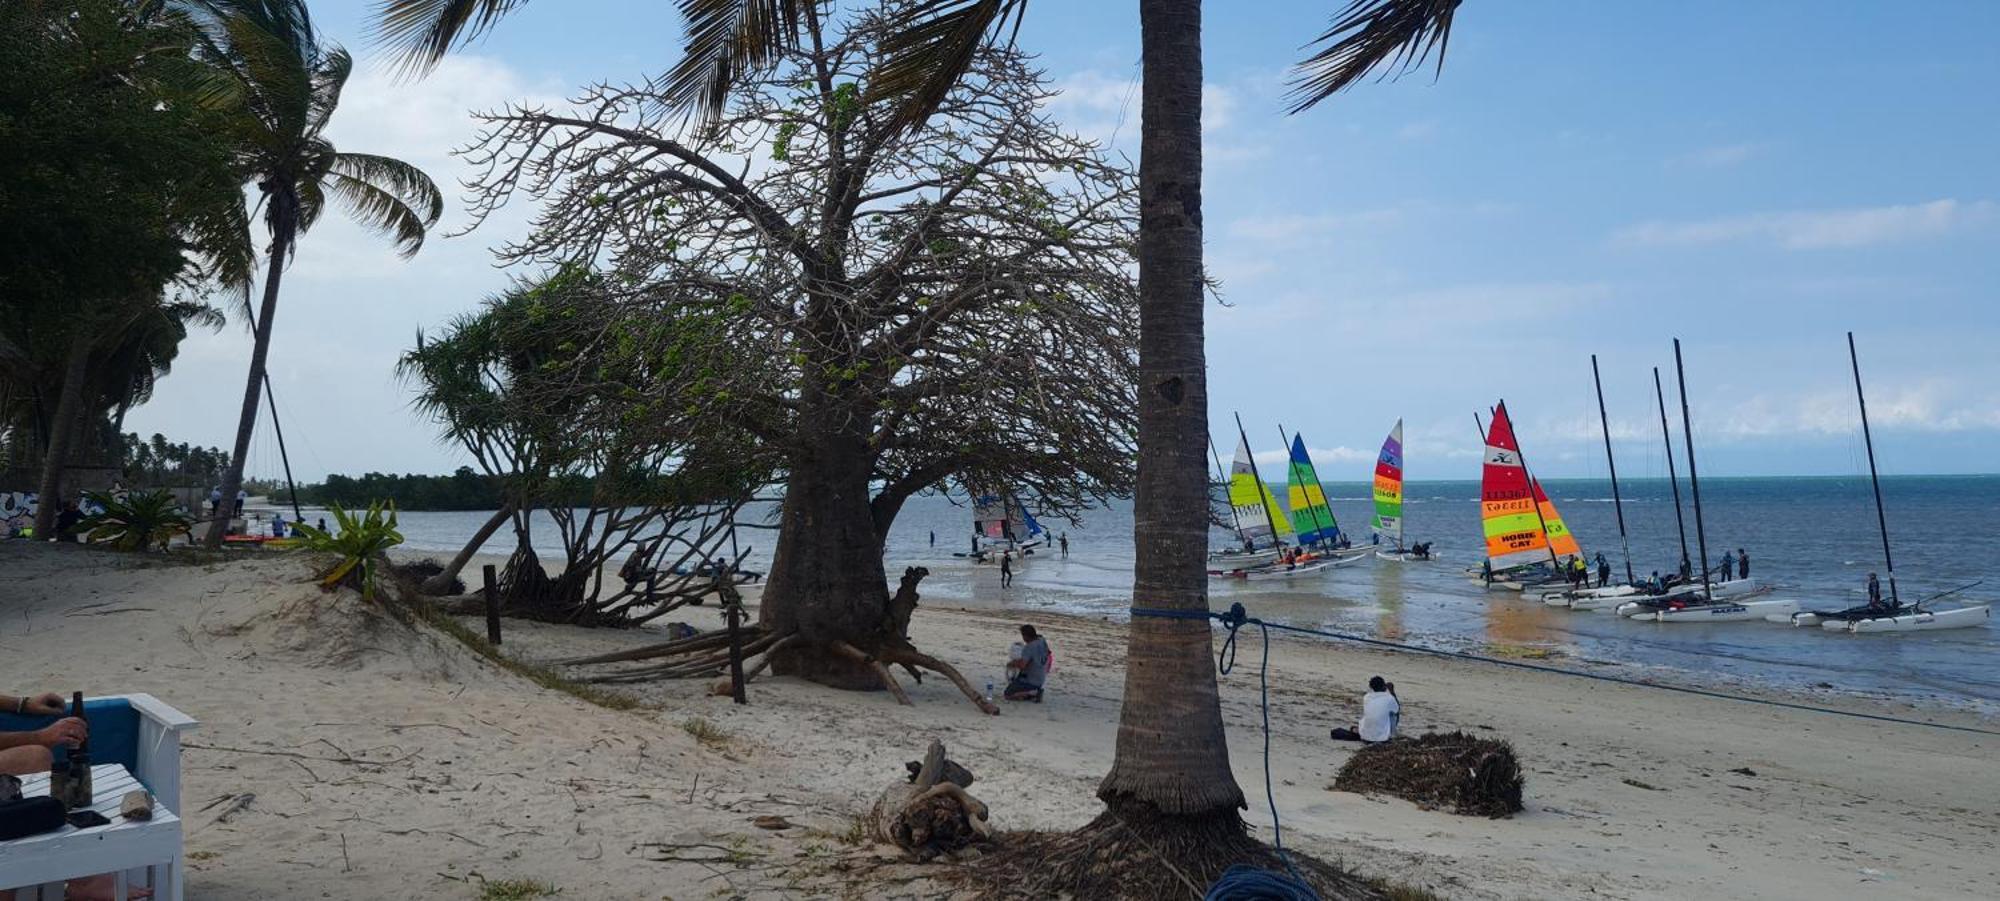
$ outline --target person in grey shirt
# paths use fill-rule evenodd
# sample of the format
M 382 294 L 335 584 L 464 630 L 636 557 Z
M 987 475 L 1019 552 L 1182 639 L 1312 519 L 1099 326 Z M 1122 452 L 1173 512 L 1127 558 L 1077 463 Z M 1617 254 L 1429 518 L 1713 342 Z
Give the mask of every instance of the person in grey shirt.
M 1019 630 L 1024 643 L 1023 652 L 1019 658 L 1008 662 L 1008 667 L 1012 674 L 1004 693 L 1006 700 L 1040 702 L 1052 655 L 1047 641 L 1039 636 L 1035 628 L 1030 625 L 1022 625 Z

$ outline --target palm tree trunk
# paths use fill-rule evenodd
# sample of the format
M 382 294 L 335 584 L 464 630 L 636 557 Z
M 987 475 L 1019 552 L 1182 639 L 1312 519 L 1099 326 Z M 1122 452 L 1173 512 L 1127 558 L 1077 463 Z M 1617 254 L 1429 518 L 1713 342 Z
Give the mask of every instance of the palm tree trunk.
M 1204 453 L 1208 439 L 1203 332 L 1204 297 L 1201 206 L 1201 0 L 1142 0 L 1141 220 L 1138 253 L 1141 306 L 1138 465 L 1135 499 L 1135 606 L 1194 611 L 1208 610 L 1205 559 L 1210 500 Z M 1205 620 L 1134 617 L 1131 623 L 1124 696 L 1114 761 L 1097 794 L 1115 810 L 1136 803 L 1182 818 L 1228 814 L 1244 806 L 1244 796 L 1231 771 L 1218 698 L 1210 626 Z
M 59 396 L 46 446 L 35 525 L 35 537 L 44 540 L 55 537 L 55 521 L 63 506 L 61 494 L 63 472 L 67 464 L 72 442 L 83 403 L 83 387 L 87 376 L 90 353 L 96 332 L 85 323 L 79 322 L 67 356 Z
M 252 356 L 240 414 L 238 432 L 221 488 L 221 509 L 229 512 L 241 487 L 244 466 L 255 425 L 261 394 L 283 267 L 294 236 L 290 227 L 277 228 L 271 247 L 264 292 L 256 322 Z M 222 512 L 211 522 L 204 544 L 209 549 L 220 548 L 231 517 L 230 513 Z
M 427 594 L 440 594 L 445 592 L 452 582 L 497 529 L 510 519 L 515 509 L 515 504 L 509 501 L 491 517 L 440 573 L 425 580 L 421 586 L 421 591 Z

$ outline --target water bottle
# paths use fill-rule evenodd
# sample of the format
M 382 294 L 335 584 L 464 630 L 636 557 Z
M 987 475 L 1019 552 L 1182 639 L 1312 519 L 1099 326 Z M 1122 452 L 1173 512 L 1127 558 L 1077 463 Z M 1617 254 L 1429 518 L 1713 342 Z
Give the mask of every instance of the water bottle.
M 989 681 L 986 685 L 985 699 L 989 704 L 994 702 L 995 692 L 995 684 Z

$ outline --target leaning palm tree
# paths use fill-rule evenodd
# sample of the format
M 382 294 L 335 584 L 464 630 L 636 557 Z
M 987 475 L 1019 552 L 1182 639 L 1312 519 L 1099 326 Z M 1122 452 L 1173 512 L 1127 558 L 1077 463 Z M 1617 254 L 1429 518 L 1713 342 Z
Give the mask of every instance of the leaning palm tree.
M 1209 612 L 1205 560 L 1210 499 L 1204 456 L 1208 433 L 1204 348 L 1201 204 L 1201 0 L 1141 0 L 1142 66 L 1139 275 L 1141 300 L 1138 481 L 1135 488 L 1135 607 L 1199 615 Z M 1048 883 L 1029 893 L 1150 897 L 1181 893 L 1183 873 L 1208 880 L 1234 861 L 1269 855 L 1246 835 L 1238 812 L 1246 803 L 1230 767 L 1217 693 L 1210 626 L 1202 619 L 1138 616 L 1130 629 L 1124 699 L 1113 766 L 1098 789 L 1107 811 L 1036 869 Z M 1321 48 L 1295 70 L 1292 112 L 1302 111 L 1378 71 L 1400 73 L 1442 56 L 1459 0 L 1349 0 L 1312 44 Z M 898 34 L 866 89 L 871 95 L 904 98 L 904 119 L 915 122 L 932 112 L 981 44 L 1020 20 L 1027 0 L 913 0 L 891 7 Z M 684 57 L 663 79 L 669 101 L 702 116 L 718 111 L 733 80 L 760 69 L 800 39 L 807 4 L 787 0 L 681 0 L 687 35 Z M 377 34 L 419 68 L 481 34 L 526 0 L 385 0 Z M 1155 861 L 1161 852 L 1173 856 L 1167 867 Z
M 261 303 L 252 319 L 254 342 L 235 443 L 221 488 L 226 498 L 239 490 L 258 411 L 282 276 L 301 235 L 317 222 L 329 199 L 339 202 L 355 220 L 388 236 L 403 257 L 414 255 L 442 213 L 443 199 L 432 181 L 413 165 L 386 156 L 339 152 L 324 135 L 353 66 L 348 52 L 319 38 L 303 0 L 189 0 L 188 4 L 203 20 L 209 38 L 205 56 L 219 71 L 210 102 L 236 110 L 231 136 L 246 172 L 259 191 L 264 223 L 270 237 Z M 205 537 L 209 548 L 221 545 L 228 519 L 216 517 Z

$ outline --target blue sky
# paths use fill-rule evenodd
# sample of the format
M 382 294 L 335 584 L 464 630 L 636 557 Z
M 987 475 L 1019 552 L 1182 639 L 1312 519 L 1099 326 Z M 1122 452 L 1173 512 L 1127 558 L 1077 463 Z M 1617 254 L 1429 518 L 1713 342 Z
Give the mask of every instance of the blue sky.
M 2000 472 L 2000 312 L 1991 301 L 2000 279 L 2000 61 L 1987 44 L 2000 27 L 2000 4 L 1785 2 L 1574 3 L 1472 0 L 1462 9 L 1444 72 L 1362 86 L 1298 117 L 1283 115 L 1285 68 L 1337 3 L 1210 1 L 1206 34 L 1207 258 L 1229 305 L 1209 308 L 1212 420 L 1224 449 L 1239 410 L 1261 452 L 1277 456 L 1276 424 L 1303 431 L 1327 479 L 1361 478 L 1388 426 L 1404 417 L 1411 479 L 1476 477 L 1478 449 L 1470 414 L 1506 397 L 1531 462 L 1547 477 L 1603 474 L 1588 355 L 1599 353 L 1624 475 L 1663 475 L 1649 367 L 1664 366 L 1673 403 L 1671 337 L 1682 337 L 1704 474 L 1850 474 L 1864 467 L 1843 335 L 1856 330 L 1885 472 Z M 309 479 L 328 471 L 448 471 L 462 460 L 407 410 L 408 393 L 389 370 L 419 327 L 434 327 L 505 282 L 484 249 L 520 232 L 513 214 L 463 238 L 436 238 L 413 262 L 398 261 L 384 243 L 330 217 L 302 241 L 277 320 L 273 373 L 296 470 Z M 363 58 L 332 132 L 343 148 L 404 155 L 448 185 L 463 169 L 447 152 L 472 134 L 466 111 L 520 99 L 556 100 L 587 81 L 635 79 L 672 63 L 679 34 L 668 3 L 538 0 L 420 84 L 391 80 L 364 34 L 366 2 L 315 3 L 322 29 Z M 1054 111 L 1069 126 L 1137 156 L 1137 3 L 1036 2 L 1020 38 L 1065 90 Z M 130 415 L 129 428 L 226 447 L 248 354 L 247 337 L 235 327 L 191 342 L 154 402 Z M 256 475 L 278 471 L 267 428 L 249 462 Z

